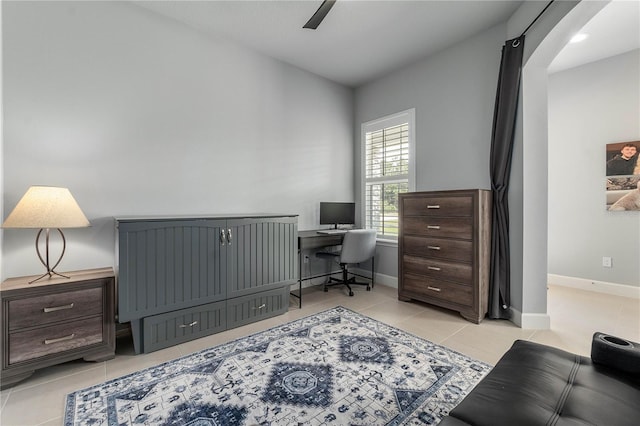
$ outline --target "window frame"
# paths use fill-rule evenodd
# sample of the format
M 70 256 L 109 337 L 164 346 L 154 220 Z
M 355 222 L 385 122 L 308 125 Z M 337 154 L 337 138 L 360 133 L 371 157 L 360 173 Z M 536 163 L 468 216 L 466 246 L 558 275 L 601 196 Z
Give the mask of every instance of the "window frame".
M 360 218 L 362 227 L 366 227 L 367 200 L 366 196 L 368 179 L 367 178 L 367 166 L 366 162 L 367 148 L 366 137 L 367 133 L 378 131 L 406 123 L 408 124 L 408 151 L 409 155 L 407 179 L 409 192 L 414 192 L 416 179 L 415 154 L 416 150 L 415 143 L 415 108 L 411 108 L 403 111 L 366 122 L 361 124 L 361 184 L 360 195 L 362 202 L 362 206 Z M 398 235 L 391 235 L 380 234 L 376 237 L 381 241 L 390 242 L 397 242 Z M 371 181 L 383 182 L 388 181 L 390 182 L 399 180 L 396 176 L 388 179 L 373 178 Z

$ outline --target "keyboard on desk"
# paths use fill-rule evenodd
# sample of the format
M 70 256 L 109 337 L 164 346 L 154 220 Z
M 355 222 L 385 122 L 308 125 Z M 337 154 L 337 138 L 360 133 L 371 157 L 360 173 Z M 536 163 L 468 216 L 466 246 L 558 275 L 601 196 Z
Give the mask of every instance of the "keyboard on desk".
M 328 229 L 326 230 L 318 230 L 317 233 L 320 234 L 327 234 L 331 235 L 336 234 L 344 234 L 348 231 L 344 229 Z

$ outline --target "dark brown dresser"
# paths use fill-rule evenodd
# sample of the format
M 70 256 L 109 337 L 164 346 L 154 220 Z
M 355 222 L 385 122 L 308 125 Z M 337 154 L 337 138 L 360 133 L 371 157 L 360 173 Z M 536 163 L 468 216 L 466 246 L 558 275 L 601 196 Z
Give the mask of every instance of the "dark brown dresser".
M 399 258 L 398 289 L 398 299 L 404 301 L 417 300 L 457 311 L 466 319 L 475 323 L 481 322 L 487 312 L 491 230 L 491 193 L 487 190 L 461 190 L 418 192 L 400 194 L 399 209 L 400 229 L 398 247 Z
M 3 389 L 27 378 L 38 369 L 80 358 L 89 361 L 101 361 L 115 357 L 115 279 L 112 267 L 64 273 L 71 278 L 55 277 L 28 284 L 34 277 L 11 278 L 3 282 L 0 288 L 2 326 L 2 351 L 0 383 Z

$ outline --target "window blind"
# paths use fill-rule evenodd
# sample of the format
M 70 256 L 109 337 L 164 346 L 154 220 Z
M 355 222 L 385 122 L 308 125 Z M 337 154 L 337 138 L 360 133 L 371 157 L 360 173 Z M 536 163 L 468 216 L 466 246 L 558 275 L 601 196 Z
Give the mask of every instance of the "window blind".
M 398 236 L 398 194 L 409 191 L 409 123 L 405 123 L 388 127 L 366 133 L 365 162 L 365 226 L 377 230 L 380 236 Z

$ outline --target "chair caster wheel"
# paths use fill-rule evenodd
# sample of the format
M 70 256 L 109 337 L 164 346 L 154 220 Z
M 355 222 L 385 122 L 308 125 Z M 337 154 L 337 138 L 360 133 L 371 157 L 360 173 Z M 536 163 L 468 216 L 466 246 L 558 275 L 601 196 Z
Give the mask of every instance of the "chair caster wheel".
M 349 297 L 350 295 L 351 297 L 355 295 L 354 294 L 351 290 L 349 293 Z
M 328 288 L 326 287 L 324 287 L 323 291 L 326 292 L 328 292 Z
M 370 291 L 371 289 L 368 285 L 366 288 L 366 291 Z

